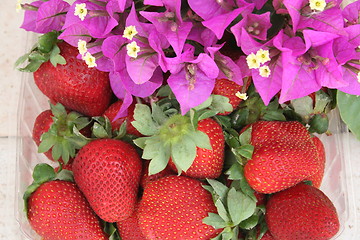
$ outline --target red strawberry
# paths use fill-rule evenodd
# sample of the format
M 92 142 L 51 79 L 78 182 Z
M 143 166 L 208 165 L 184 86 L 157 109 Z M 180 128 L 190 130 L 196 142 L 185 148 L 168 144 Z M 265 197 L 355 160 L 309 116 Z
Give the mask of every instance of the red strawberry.
M 108 222 L 114 222 L 121 221 L 129 217 L 133 212 L 136 200 L 141 173 L 141 160 L 134 147 L 127 143 L 119 140 L 111 139 L 98 139 L 89 143 L 80 149 L 72 165 L 75 181 L 78 185 L 80 189 L 84 194 L 92 207 L 99 217 Z
M 168 176 L 149 183 L 144 190 L 143 196 L 140 202 L 138 215 L 140 228 L 147 239 L 160 239 L 165 240 L 172 239 L 176 240 L 183 239 L 210 239 L 218 235 L 223 229 L 215 229 L 211 226 L 207 225 L 202 222 L 203 218 L 207 217 L 209 212 L 215 213 L 216 209 L 210 193 L 202 187 L 202 182 L 194 179 L 182 176 Z
M 126 125 L 127 133 L 137 136 L 144 136 L 130 123 L 135 120 L 133 116 L 134 112 L 135 104 L 131 104 L 128 109 L 128 115 L 125 117 L 118 118 L 117 120 L 113 121 L 114 120 L 122 105 L 122 100 L 118 100 L 118 101 L 109 106 L 109 108 L 105 111 L 103 115 L 107 117 L 111 122 L 112 126 L 112 130 L 118 130 L 122 124 L 125 120 L 127 121 Z
M 156 174 L 151 175 L 150 176 L 148 171 L 149 169 L 149 161 L 144 161 L 143 164 L 143 168 L 142 175 L 140 183 L 141 188 L 145 188 L 148 183 L 163 177 L 171 175 L 175 175 L 176 173 L 170 169 L 169 164 L 165 169 L 160 172 Z
M 271 235 L 269 231 L 267 231 L 262 237 L 260 240 L 275 240 L 273 236 Z
M 209 138 L 212 149 L 211 150 L 197 147 L 197 153 L 195 158 L 191 166 L 187 171 L 182 173 L 182 175 L 200 179 L 209 178 L 216 178 L 220 176 L 223 167 L 224 159 L 224 153 L 225 139 L 221 127 L 214 119 L 208 118 L 198 122 L 198 130 L 207 134 Z M 173 171 L 177 172 L 177 169 L 174 163 L 171 161 L 168 163 Z
M 230 80 L 226 79 L 216 79 L 215 85 L 212 94 L 221 95 L 229 98 L 229 102 L 232 106 L 234 110 L 239 104 L 243 100 L 236 96 L 237 91 L 238 92 L 245 93 L 247 90 L 251 82 L 250 80 L 247 80 L 244 86 L 239 85 L 236 83 Z M 227 112 L 223 113 L 219 113 L 219 115 L 226 115 L 230 113 L 231 112 Z
M 135 209 L 131 216 L 128 218 L 122 221 L 117 223 L 118 230 L 122 240 L 146 240 L 145 236 L 143 235 L 139 226 L 138 219 L 138 210 L 139 204 L 136 204 Z
M 324 175 L 326 159 L 325 148 L 322 142 L 318 137 L 314 136 L 313 135 L 312 140 L 317 149 L 318 157 L 320 163 L 319 168 L 319 170 L 315 174 L 310 177 L 305 180 L 307 180 L 311 181 L 313 186 L 319 188 L 321 185 L 322 180 Z
M 44 183 L 34 192 L 30 196 L 28 200 L 28 218 L 31 226 L 44 240 L 65 239 L 71 239 L 75 240 L 82 239 L 92 240 L 108 239 L 108 238 L 101 228 L 99 220 L 90 207 L 85 198 L 78 188 L 74 183 L 65 181 L 56 180 Z
M 35 83 L 44 94 L 53 101 L 62 103 L 67 108 L 76 111 L 88 116 L 101 116 L 108 106 L 109 105 L 112 94 L 109 81 L 108 73 L 102 72 L 94 68 L 89 68 L 83 60 L 77 58 L 78 52 L 77 48 L 71 46 L 64 42 L 58 44 L 61 51 L 61 55 L 65 58 L 67 64 L 54 67 L 49 61 L 42 64 L 38 70 L 34 74 Z
M 270 197 L 266 207 L 266 213 L 265 218 L 271 235 L 276 239 L 287 240 L 291 240 L 295 239 L 300 240 L 316 240 L 320 239 L 324 240 L 331 239 L 339 230 L 339 220 L 334 206 L 330 199 L 320 190 L 312 186 L 301 183 L 297 185 L 281 192 L 276 193 Z
M 254 151 L 251 159 L 246 164 L 244 170 L 245 177 L 252 188 L 261 193 L 272 193 L 283 190 L 296 184 L 315 174 L 319 168 L 319 162 L 316 148 L 309 134 L 304 126 L 297 122 L 275 122 L 277 121 L 267 122 L 261 121 L 252 124 L 251 144 L 254 144 Z

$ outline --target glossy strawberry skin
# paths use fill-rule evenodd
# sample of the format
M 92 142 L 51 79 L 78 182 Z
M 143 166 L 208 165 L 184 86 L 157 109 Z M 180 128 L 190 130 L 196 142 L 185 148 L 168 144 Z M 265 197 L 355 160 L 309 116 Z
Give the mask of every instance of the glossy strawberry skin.
M 135 207 L 134 211 L 130 217 L 122 221 L 118 222 L 117 223 L 118 230 L 122 240 L 147 240 L 144 235 L 143 235 L 139 226 L 138 219 L 138 210 L 139 204 L 137 203 Z
M 144 190 L 143 196 L 140 202 L 138 215 L 140 228 L 147 239 L 158 239 L 167 240 L 172 239 L 176 240 L 181 239 L 210 239 L 218 235 L 223 229 L 216 229 L 202 222 L 203 218 L 207 217 L 209 212 L 216 213 L 216 208 L 213 202 L 211 194 L 202 187 L 202 183 L 198 180 L 182 176 L 168 176 L 149 183 Z
M 267 204 L 265 218 L 271 234 L 275 239 L 290 240 L 296 239 L 299 240 L 327 240 L 332 238 L 339 230 L 339 220 L 334 206 L 330 199 L 320 190 L 312 186 L 301 183 L 300 184 L 271 196 Z
M 95 240 L 108 239 L 101 227 L 99 220 L 90 207 L 85 198 L 78 188 L 74 183 L 65 181 L 55 180 L 43 184 L 32 194 L 28 200 L 28 218 L 31 226 L 44 240 L 67 239 L 71 239 L 76 240 L 80 239 Z
M 72 165 L 75 181 L 87 199 L 97 215 L 106 222 L 114 222 L 121 221 L 127 218 L 132 214 L 136 202 L 142 167 L 140 158 L 134 147 L 127 143 L 119 140 L 111 139 L 97 139 L 89 143 L 80 149 Z
M 112 93 L 109 81 L 108 73 L 102 72 L 94 68 L 89 68 L 82 59 L 77 59 L 78 52 L 77 48 L 71 46 L 64 42 L 58 44 L 61 51 L 61 55 L 65 58 L 67 63 L 63 65 L 58 64 L 56 68 L 49 62 L 44 62 L 34 74 L 34 79 L 36 84 L 43 93 L 45 95 L 53 102 L 60 102 L 68 109 L 77 111 L 87 116 L 101 116 L 110 103 Z
M 323 178 L 325 170 L 326 158 L 325 148 L 322 142 L 318 137 L 314 136 L 313 135 L 312 140 L 317 150 L 319 162 L 320 162 L 319 168 L 317 172 L 317 173 L 306 179 L 307 180 L 311 181 L 313 186 L 319 188 L 320 188 Z
M 241 103 L 242 99 L 241 99 L 235 95 L 238 92 L 242 92 L 242 93 L 246 92 L 251 82 L 249 79 L 244 86 L 239 85 L 236 83 L 228 79 L 216 79 L 215 85 L 212 94 L 224 96 L 229 98 L 229 102 L 235 110 L 237 106 Z M 219 113 L 219 115 L 226 115 L 230 113 L 231 112 L 227 112 L 223 113 Z
M 221 126 L 213 119 L 208 118 L 202 120 L 198 122 L 198 126 L 197 130 L 201 131 L 207 134 L 209 138 L 212 149 L 211 150 L 197 147 L 197 153 L 195 158 L 191 166 L 187 171 L 182 173 L 182 175 L 200 179 L 211 178 L 213 179 L 219 177 L 222 171 L 224 161 L 224 157 L 225 139 Z M 171 169 L 175 172 L 178 172 L 175 165 L 171 160 L 169 163 Z
M 112 130 L 118 130 L 125 120 L 127 121 L 126 125 L 127 133 L 130 134 L 140 137 L 140 136 L 144 136 L 130 123 L 134 120 L 134 116 L 133 118 L 134 112 L 135 104 L 131 104 L 128 109 L 128 116 L 119 118 L 114 121 L 114 120 L 122 105 L 122 100 L 119 100 L 114 103 L 110 105 L 104 113 L 103 115 L 107 117 L 110 121 L 112 126 Z
M 245 177 L 252 188 L 258 192 L 267 194 L 277 192 L 293 186 L 311 176 L 315 174 L 319 168 L 319 161 L 316 148 L 309 134 L 304 126 L 297 122 L 267 122 L 261 121 L 252 124 L 252 128 L 251 143 L 254 147 L 254 151 L 251 159 L 246 164 L 244 170 Z

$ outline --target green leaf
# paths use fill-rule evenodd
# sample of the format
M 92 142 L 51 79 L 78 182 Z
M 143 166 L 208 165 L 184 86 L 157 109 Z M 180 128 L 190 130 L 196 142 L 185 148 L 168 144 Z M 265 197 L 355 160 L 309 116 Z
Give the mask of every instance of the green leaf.
M 154 121 L 149 106 L 142 104 L 136 104 L 136 106 L 134 110 L 134 118 L 136 120 L 130 123 L 143 135 L 150 136 L 155 134 L 159 132 L 158 126 Z
M 32 61 L 27 64 L 29 65 L 27 65 L 23 68 L 18 68 L 19 71 L 24 72 L 33 72 L 37 71 L 43 62 L 39 61 Z
M 229 215 L 223 202 L 219 199 L 218 198 L 215 202 L 215 205 L 217 209 L 217 212 L 222 219 L 226 222 L 228 223 L 231 222 L 230 216 Z
M 63 169 L 59 172 L 58 172 L 55 179 L 60 180 L 74 182 L 73 172 L 66 169 Z
M 324 133 L 328 131 L 329 124 L 329 120 L 327 115 L 324 113 L 320 113 L 322 114 L 316 114 L 310 119 L 309 124 L 310 125 L 309 132 L 313 133 L 315 132 L 320 134 Z
M 189 136 L 193 142 L 194 142 L 197 147 L 211 150 L 212 149 L 211 145 L 210 140 L 207 134 L 201 131 L 197 130 L 195 131 L 190 133 Z
M 296 113 L 303 117 L 304 118 L 309 115 L 313 113 L 313 101 L 311 97 L 307 96 L 300 98 L 291 100 L 291 103 Z
M 55 105 L 51 103 L 50 104 L 50 108 L 53 115 L 57 118 L 62 118 L 62 117 L 67 115 L 67 112 L 64 106 L 60 103 L 55 104 Z
M 152 137 L 140 137 L 133 140 L 133 141 L 135 145 L 142 149 L 144 149 L 146 145 L 146 141 Z
M 198 111 L 201 110 L 208 108 L 209 108 L 212 103 L 213 99 L 213 95 L 211 95 L 208 99 L 199 105 L 195 107 L 194 106 L 194 110 Z
M 185 172 L 189 169 L 193 162 L 196 156 L 196 147 L 195 143 L 191 140 L 191 138 L 187 136 L 183 136 L 180 140 L 171 146 L 171 156 L 174 163 L 178 168 L 178 172 L 179 171 L 181 170 Z
M 250 112 L 249 108 L 241 108 L 241 109 L 234 111 L 231 115 L 231 124 L 233 128 L 238 129 L 246 125 L 247 125 Z
M 360 139 L 360 97 L 355 95 L 352 95 L 339 91 L 337 93 L 337 102 L 341 117 L 351 131 L 356 137 L 359 141 Z
M 60 50 L 58 46 L 56 45 L 55 45 L 52 50 L 50 54 L 50 61 L 55 68 L 58 65 L 56 64 L 60 64 L 62 65 L 66 64 L 66 62 L 65 58 L 60 55 Z
M 239 226 L 240 226 L 240 228 L 249 230 L 253 228 L 258 224 L 259 220 L 259 216 L 257 215 L 252 215 L 252 216 L 245 220 L 241 222 Z
M 35 166 L 35 167 L 32 175 L 35 183 L 41 184 L 43 183 L 54 179 L 56 175 L 54 169 L 49 165 L 44 163 L 40 163 Z
M 239 180 L 244 179 L 243 167 L 238 163 L 234 163 L 229 169 L 226 173 L 228 175 L 228 179 L 233 180 Z
M 42 153 L 46 152 L 52 148 L 56 143 L 58 141 L 56 136 L 55 136 L 48 132 L 42 134 L 41 138 L 41 142 L 38 147 L 38 153 Z
M 252 126 L 248 127 L 245 131 L 240 134 L 239 139 L 239 140 L 242 146 L 243 145 L 250 144 L 251 140 L 252 132 L 252 127 L 250 127 Z
M 30 53 L 27 53 L 17 59 L 14 65 L 14 67 L 17 67 L 26 61 L 27 61 L 28 57 L 29 57 Z
M 59 34 L 59 32 L 54 31 L 41 35 L 38 39 L 37 46 L 38 50 L 44 53 L 47 53 L 51 51 L 54 47 L 55 46 L 57 46 L 56 43 L 58 39 L 57 38 Z
M 226 97 L 221 95 L 212 95 L 213 100 L 212 101 L 210 108 L 211 109 L 212 109 L 219 113 L 232 112 L 233 110 L 233 108 L 229 101 L 229 98 Z
M 233 188 L 231 188 L 228 193 L 227 198 L 227 203 L 229 211 L 229 213 L 234 224 L 235 225 L 237 225 L 244 220 L 248 218 L 254 214 L 256 207 L 256 201 L 255 201 L 241 192 L 237 191 Z
M 219 112 L 215 110 L 206 110 L 204 111 L 199 114 L 198 121 L 205 119 L 210 118 L 214 116 Z
M 220 200 L 224 201 L 229 190 L 224 184 L 216 180 L 212 179 L 207 179 L 207 181 L 214 190 L 217 195 L 219 196 Z
M 105 126 L 103 126 L 97 122 L 96 122 L 93 124 L 92 131 L 95 136 L 95 137 L 100 138 L 109 138 L 110 136 L 109 137 L 108 133 L 104 127 Z
M 190 121 L 193 127 L 193 129 L 197 129 L 198 125 L 199 117 L 199 112 L 192 108 L 191 110 L 190 108 L 189 115 Z
M 62 142 L 58 142 L 54 144 L 54 147 L 53 145 L 51 152 L 52 150 L 52 156 L 55 161 L 59 160 L 61 156 L 64 149 L 63 148 Z
M 156 96 L 162 97 L 166 97 L 170 95 L 172 93 L 171 89 L 169 85 L 165 85 L 161 87 L 157 92 Z
M 48 56 L 47 55 L 40 52 L 33 51 L 35 52 L 31 52 L 28 57 L 30 61 L 37 61 L 42 62 L 42 63 L 47 61 L 48 60 Z
M 269 110 L 265 111 L 264 115 L 262 117 L 263 120 L 268 121 L 286 121 L 286 117 L 284 115 L 282 110 L 278 109 L 279 110 L 271 110 L 271 111 Z
M 32 193 L 36 191 L 36 190 L 41 184 L 34 182 L 30 185 L 29 185 L 24 193 L 23 197 L 24 203 L 24 211 L 27 216 L 28 204 L 28 199 L 31 195 Z
M 157 104 L 153 103 L 151 104 L 152 112 L 152 117 L 155 122 L 159 125 L 161 125 L 165 123 L 168 118 L 162 110 Z
M 102 222 L 104 227 L 103 228 L 105 233 L 109 236 L 109 240 L 121 240 L 121 238 L 117 229 L 115 226 L 115 223 L 111 223 L 103 221 Z
M 246 158 L 247 159 L 251 159 L 252 157 L 253 152 L 254 150 L 254 146 L 250 144 L 245 144 L 247 145 L 241 145 L 239 148 L 235 149 L 238 154 Z
M 231 122 L 231 118 L 229 116 L 217 115 L 215 118 L 219 123 L 227 129 L 228 128 L 230 129 L 232 127 Z
M 327 105 L 328 106 L 331 102 L 332 100 L 330 96 L 323 91 L 321 90 L 320 90 L 315 93 L 315 106 L 313 111 L 315 114 L 320 113 L 326 112 Z
M 207 217 L 202 220 L 203 222 L 204 223 L 213 227 L 216 229 L 220 229 L 225 227 L 229 225 L 220 217 L 220 215 L 213 213 L 210 212 Z

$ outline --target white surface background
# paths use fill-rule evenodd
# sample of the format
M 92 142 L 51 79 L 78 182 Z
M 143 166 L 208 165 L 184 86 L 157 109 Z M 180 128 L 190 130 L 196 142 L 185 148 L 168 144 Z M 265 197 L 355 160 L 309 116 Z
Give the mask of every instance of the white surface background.
M 25 53 L 26 32 L 19 28 L 22 21 L 22 13 L 16 13 L 15 8 L 16 0 L 2 0 L 0 10 L 0 120 L 0 200 L 0 239 L 14 240 L 18 240 L 22 239 L 18 224 L 15 219 L 15 209 L 14 205 L 15 201 L 15 181 L 16 159 L 16 134 L 17 110 L 20 88 L 20 73 L 13 69 L 13 64 L 18 57 Z M 351 137 L 350 146 L 352 158 L 352 164 L 356 209 L 358 222 L 360 223 L 360 189 L 357 187 L 360 186 L 360 142 Z

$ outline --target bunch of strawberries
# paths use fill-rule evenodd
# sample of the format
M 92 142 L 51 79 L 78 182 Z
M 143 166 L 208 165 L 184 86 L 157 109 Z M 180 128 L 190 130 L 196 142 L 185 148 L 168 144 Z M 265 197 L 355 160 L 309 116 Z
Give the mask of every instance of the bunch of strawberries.
M 249 78 L 244 80 L 244 86 L 240 86 L 226 79 L 217 79 L 213 94 L 207 101 L 184 115 L 179 114 L 179 105 L 169 87 L 165 85 L 152 96 L 144 99 L 137 98 L 137 103 L 130 106 L 126 117 L 115 118 L 123 102 L 115 99 L 110 86 L 108 74 L 87 66 L 83 61 L 77 58 L 78 50 L 63 42 L 58 42 L 60 53 L 67 63 L 54 65 L 49 61 L 44 63 L 34 73 L 34 80 L 39 89 L 49 98 L 51 109 L 44 111 L 36 118 L 33 130 L 33 138 L 42 153 L 49 158 L 51 165 L 58 164 L 56 169 L 47 164 L 37 164 L 33 173 L 34 180 L 24 195 L 26 210 L 31 227 L 45 240 L 66 239 L 84 239 L 89 240 L 112 239 L 133 240 L 174 239 L 178 240 L 201 239 L 323 240 L 330 239 L 337 234 L 340 225 L 336 210 L 329 198 L 319 188 L 323 179 L 326 157 L 323 143 L 303 125 L 296 114 L 291 114 L 275 101 L 266 106 L 260 103 Z

